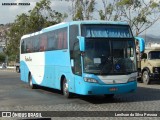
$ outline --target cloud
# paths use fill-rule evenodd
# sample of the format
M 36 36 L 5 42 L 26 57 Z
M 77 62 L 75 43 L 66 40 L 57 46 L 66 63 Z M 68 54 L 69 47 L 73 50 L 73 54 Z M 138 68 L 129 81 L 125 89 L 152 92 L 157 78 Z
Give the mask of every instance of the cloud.
M 26 13 L 33 8 L 36 4 L 36 2 L 39 2 L 39 0 L 24 0 L 26 1 L 22 0 L 3 0 L 3 1 L 1 0 L 0 3 L 1 4 L 0 7 L 0 15 L 4 17 L 1 17 L 0 22 L 0 24 L 4 24 L 9 23 L 14 21 L 17 15 L 24 13 Z M 70 6 L 70 2 L 62 1 L 55 0 L 51 0 L 51 8 L 59 12 L 63 13 L 65 12 L 69 14 L 68 6 Z M 9 6 L 5 5 L 7 6 L 2 5 L 2 3 L 18 3 L 16 4 L 21 3 L 30 3 L 30 5 L 29 6 L 25 6 L 17 5 Z
M 4 24 L 14 22 L 14 19 L 15 21 L 17 15 L 24 13 L 26 13 L 33 8 L 36 4 L 36 2 L 38 2 L 41 0 L 0 0 L 0 14 L 1 16 L 0 20 L 0 24 Z M 69 2 L 64 0 L 60 1 L 62 0 L 51 0 L 51 7 L 52 9 L 62 13 L 67 13 L 69 15 L 69 19 L 68 17 L 67 21 L 71 21 L 71 14 L 69 10 L 69 7 L 71 7 L 71 1 Z M 149 34 L 153 34 L 157 35 L 160 33 L 158 33 L 160 26 L 160 19 L 155 25 L 146 31 Z M 10 2 L 19 3 L 30 3 L 30 5 L 28 6 L 3 6 L 2 3 L 12 3 Z M 101 0 L 97 0 L 97 5 L 96 3 L 98 9 L 102 8 Z M 95 14 L 95 18 L 97 18 L 100 16 L 96 15 Z M 156 1 L 160 1 L 160 0 L 154 0 Z M 147 1 L 149 0 L 145 0 Z
M 4 24 L 13 22 L 16 18 L 17 15 L 24 13 L 26 13 L 33 8 L 38 0 L 33 1 L 29 0 L 25 0 L 26 1 L 24 2 L 24 0 L 12 0 L 13 1 L 9 0 L 3 0 L 5 1 L 0 1 L 0 15 L 2 16 L 0 20 L 0 24 Z M 17 3 L 17 5 L 2 5 L 2 3 Z M 30 5 L 18 5 L 18 3 L 25 3 L 30 3 Z

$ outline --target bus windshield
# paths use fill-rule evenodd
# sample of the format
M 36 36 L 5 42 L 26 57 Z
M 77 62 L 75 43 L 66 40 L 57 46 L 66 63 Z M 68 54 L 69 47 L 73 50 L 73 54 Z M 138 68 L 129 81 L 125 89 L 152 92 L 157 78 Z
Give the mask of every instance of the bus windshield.
M 84 57 L 84 71 L 85 73 L 102 74 L 108 75 L 109 74 L 128 74 L 136 71 L 136 60 L 135 55 L 134 40 L 130 39 L 118 39 L 112 38 L 114 39 L 100 38 L 86 38 L 86 49 Z
M 150 52 L 149 53 L 149 59 L 160 59 L 160 51 L 152 51 Z

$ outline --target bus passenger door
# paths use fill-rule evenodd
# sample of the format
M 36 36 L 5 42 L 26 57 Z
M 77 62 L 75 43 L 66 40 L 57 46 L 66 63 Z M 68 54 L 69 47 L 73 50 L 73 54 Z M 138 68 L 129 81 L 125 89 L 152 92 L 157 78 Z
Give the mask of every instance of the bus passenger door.
M 72 67 L 73 65 L 72 69 L 74 76 L 75 91 L 76 93 L 77 91 L 79 87 L 78 88 L 79 84 L 80 82 L 81 84 L 81 80 L 82 76 L 81 78 L 82 74 L 82 70 L 81 59 L 80 49 L 79 46 L 79 42 L 77 42 L 74 44 L 73 55 L 73 59 L 74 57 L 73 62 L 73 64 Z

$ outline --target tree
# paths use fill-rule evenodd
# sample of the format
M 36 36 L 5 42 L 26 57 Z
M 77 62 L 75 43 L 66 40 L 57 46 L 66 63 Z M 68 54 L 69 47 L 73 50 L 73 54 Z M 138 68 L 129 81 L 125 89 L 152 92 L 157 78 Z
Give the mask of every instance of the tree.
M 117 2 L 118 8 L 119 11 L 120 9 L 121 13 L 121 18 L 122 18 L 127 21 L 128 21 L 134 32 L 135 30 L 136 34 L 137 35 L 141 33 L 152 26 L 152 25 L 160 19 L 160 2 L 158 2 L 154 0 L 149 0 L 149 2 L 148 2 L 145 0 L 119 0 L 118 4 Z
M 101 20 L 105 20 L 109 21 L 112 20 L 116 21 L 117 20 L 120 13 L 120 12 L 116 10 L 116 6 L 117 0 L 110 1 L 106 0 L 102 0 L 103 5 L 103 9 L 99 10 L 98 11 L 99 15 Z
M 0 53 L 0 63 L 3 62 L 5 62 L 5 54 L 4 53 Z
M 15 55 L 19 54 L 19 45 L 21 44 L 19 44 L 21 36 L 22 36 L 27 33 L 28 33 L 29 28 L 27 26 L 26 28 L 26 23 L 28 22 L 28 18 L 29 16 L 28 15 L 23 13 L 23 14 L 17 16 L 17 17 L 14 23 L 12 23 L 10 28 L 8 32 L 7 33 L 7 42 L 6 47 L 7 47 L 5 51 L 4 51 L 7 55 L 11 56 L 9 55 L 13 55 L 17 56 Z
M 33 29 L 29 30 L 33 32 L 40 30 L 45 27 L 46 27 L 62 22 L 67 16 L 66 12 L 65 14 L 63 14 L 51 9 L 50 4 L 52 3 L 48 0 L 41 0 L 41 2 L 40 3 L 36 3 L 36 6 L 33 8 L 34 9 L 29 11 L 30 14 L 29 19 L 30 23 L 34 23 L 32 24 L 28 24 L 31 26 L 29 27 Z M 33 25 L 35 26 L 32 26 Z
M 107 2 L 104 0 L 102 0 L 104 7 L 105 11 L 103 13 L 103 10 L 99 10 L 99 14 L 101 19 L 110 20 L 114 20 L 123 21 L 121 20 L 128 22 L 130 25 L 132 29 L 135 33 L 137 35 L 143 32 L 149 28 L 160 19 L 160 2 L 153 0 L 145 1 L 147 0 L 118 0 L 111 2 L 107 5 L 106 6 Z
M 15 21 L 14 22 L 11 26 L 9 32 L 7 33 L 8 39 L 8 41 L 7 48 L 5 52 L 8 55 L 15 55 L 19 54 L 19 50 L 20 40 L 23 35 L 35 32 L 40 30 L 45 27 L 46 27 L 62 22 L 67 16 L 67 14 L 63 14 L 51 9 L 50 4 L 52 3 L 48 0 L 42 0 L 39 2 L 37 2 L 35 7 L 26 14 L 27 13 L 22 13 L 22 14 L 17 16 Z
M 93 19 L 93 16 L 92 15 L 95 9 L 95 3 L 96 5 L 95 0 L 72 0 L 72 19 L 75 20 L 89 20 Z

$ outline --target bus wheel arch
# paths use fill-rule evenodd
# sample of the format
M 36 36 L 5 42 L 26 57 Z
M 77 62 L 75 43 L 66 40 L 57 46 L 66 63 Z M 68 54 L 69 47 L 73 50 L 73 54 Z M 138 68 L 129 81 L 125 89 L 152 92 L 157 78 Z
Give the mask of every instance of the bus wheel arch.
M 65 76 L 63 74 L 61 77 L 61 83 L 60 81 L 61 86 L 60 84 L 62 93 L 66 98 L 70 98 L 71 96 L 71 92 L 70 94 L 69 89 L 68 85 L 69 87 L 68 82 Z
M 28 77 L 28 82 L 29 86 L 31 89 L 35 89 L 37 87 L 33 84 L 32 75 L 30 71 L 29 70 Z

